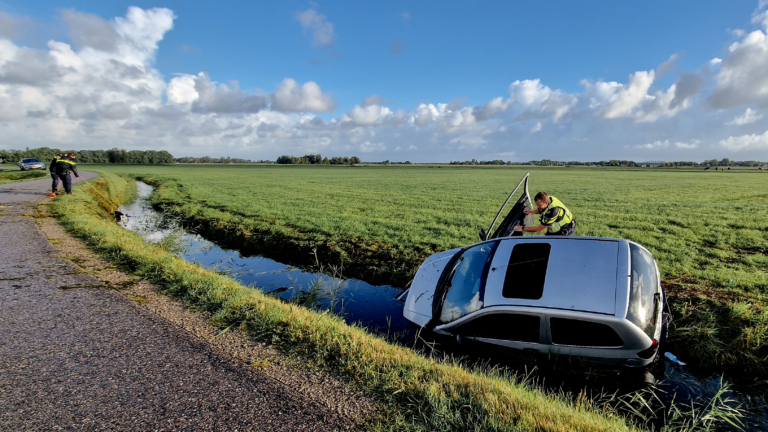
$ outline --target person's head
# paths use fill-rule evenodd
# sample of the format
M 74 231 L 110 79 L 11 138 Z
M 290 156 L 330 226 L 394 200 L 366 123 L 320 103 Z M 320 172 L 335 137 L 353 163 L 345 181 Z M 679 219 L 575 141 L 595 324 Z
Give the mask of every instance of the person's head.
M 73 159 L 77 158 L 76 157 L 76 156 L 75 152 L 72 152 L 68 153 L 68 156 Z
M 546 192 L 542 191 L 540 191 L 535 195 L 534 199 L 536 206 L 538 210 L 544 210 L 550 203 L 549 197 L 548 196 Z

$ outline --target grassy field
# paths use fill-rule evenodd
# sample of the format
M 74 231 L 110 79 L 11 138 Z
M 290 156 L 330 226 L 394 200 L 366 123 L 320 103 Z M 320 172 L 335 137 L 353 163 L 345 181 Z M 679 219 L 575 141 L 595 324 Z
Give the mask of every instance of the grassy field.
M 327 264 L 344 264 L 345 275 L 404 286 L 424 258 L 437 251 L 476 242 L 478 229 L 487 227 L 504 199 L 528 168 L 482 167 L 361 166 L 357 167 L 294 166 L 99 166 L 99 169 L 140 178 L 159 186 L 153 201 L 224 242 L 298 264 L 314 262 L 316 255 Z M 534 168 L 531 173 L 531 194 L 543 189 L 561 199 L 574 213 L 578 221 L 577 235 L 627 238 L 647 246 L 658 260 L 677 322 L 671 337 L 673 349 L 690 363 L 708 367 L 727 367 L 731 372 L 768 378 L 768 308 L 768 174 L 753 170 L 708 171 L 689 169 Z
M 49 172 L 41 170 L 29 171 L 20 171 L 18 168 L 14 169 L 9 168 L 7 169 L 0 169 L 0 184 L 12 183 L 31 180 L 36 180 L 49 177 Z
M 98 252 L 141 276 L 165 286 L 167 293 L 185 301 L 197 309 L 210 312 L 213 321 L 223 329 L 240 329 L 255 339 L 269 344 L 309 366 L 329 371 L 381 402 L 380 409 L 365 425 L 368 430 L 395 431 L 471 430 L 478 431 L 611 431 L 634 430 L 606 404 L 600 404 L 581 395 L 573 398 L 545 393 L 532 389 L 494 368 L 471 370 L 451 361 L 426 357 L 406 348 L 390 344 L 358 327 L 348 325 L 339 317 L 298 307 L 239 284 L 227 277 L 185 261 L 157 246 L 145 243 L 140 236 L 116 225 L 105 201 L 81 184 L 77 196 L 63 196 L 52 201 L 52 208 L 69 231 L 83 238 Z M 124 199 L 131 190 L 131 183 L 110 173 L 93 182 L 110 200 Z M 689 417 L 679 417 L 685 419 L 689 431 L 691 422 Z

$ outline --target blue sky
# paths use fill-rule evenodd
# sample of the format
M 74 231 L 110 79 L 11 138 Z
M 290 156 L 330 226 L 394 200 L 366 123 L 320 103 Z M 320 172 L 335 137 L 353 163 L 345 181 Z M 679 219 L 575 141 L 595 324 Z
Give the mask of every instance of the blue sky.
M 8 139 L 0 147 L 50 146 L 86 148 L 164 148 L 176 155 L 236 156 L 254 159 L 273 159 L 282 154 L 358 155 L 364 160 L 408 160 L 421 162 L 478 159 L 529 160 L 533 159 L 588 160 L 627 158 L 638 160 L 698 160 L 717 158 L 768 160 L 768 91 L 765 1 L 695 2 L 485 2 L 477 5 L 464 2 L 222 2 L 215 4 L 191 2 L 35 2 L 0 3 L 0 129 Z

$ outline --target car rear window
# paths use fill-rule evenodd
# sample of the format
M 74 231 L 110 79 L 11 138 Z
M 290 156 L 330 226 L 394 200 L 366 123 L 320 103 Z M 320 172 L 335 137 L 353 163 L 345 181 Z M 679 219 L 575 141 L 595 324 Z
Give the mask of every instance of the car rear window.
M 500 313 L 481 316 L 463 325 L 458 329 L 458 333 L 464 336 L 515 341 L 530 342 L 539 343 L 540 325 L 540 317 L 533 315 Z
M 659 283 L 657 277 L 656 264 L 651 254 L 636 245 L 630 243 L 631 267 L 632 265 L 630 292 L 627 319 L 641 329 L 652 338 L 655 334 L 657 309 L 660 305 Z
M 542 298 L 551 245 L 548 243 L 523 243 L 514 246 L 507 269 L 502 292 L 503 297 L 508 298 L 529 299 L 534 300 Z
M 620 347 L 624 345 L 622 340 L 612 327 L 605 324 L 589 321 L 560 318 L 553 318 L 550 318 L 550 328 L 553 343 L 559 345 L 584 346 L 595 347 Z

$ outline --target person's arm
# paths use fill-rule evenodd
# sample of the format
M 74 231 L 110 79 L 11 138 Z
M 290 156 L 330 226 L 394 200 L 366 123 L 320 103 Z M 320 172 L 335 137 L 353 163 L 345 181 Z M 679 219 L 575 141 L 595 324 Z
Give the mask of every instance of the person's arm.
M 526 232 L 537 233 L 543 231 L 547 229 L 547 227 L 540 225 L 532 227 L 523 227 L 519 225 L 513 228 L 513 231 L 521 231 Z
M 72 164 L 71 166 L 71 170 L 72 170 L 76 177 L 76 178 L 80 178 L 79 174 L 78 173 L 76 168 L 76 164 Z

